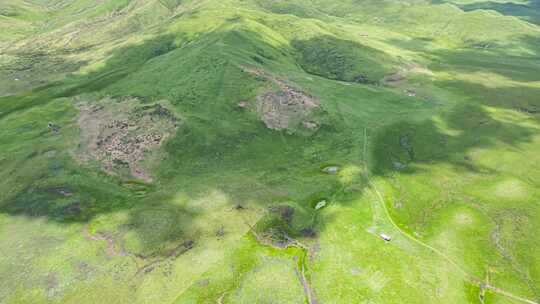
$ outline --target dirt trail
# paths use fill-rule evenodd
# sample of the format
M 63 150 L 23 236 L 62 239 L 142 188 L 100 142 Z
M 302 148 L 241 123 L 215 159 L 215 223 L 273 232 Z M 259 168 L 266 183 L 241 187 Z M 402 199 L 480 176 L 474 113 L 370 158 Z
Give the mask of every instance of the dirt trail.
M 432 251 L 454 266 L 468 281 L 483 288 L 515 300 L 530 304 L 540 304 L 532 300 L 515 295 L 502 289 L 489 284 L 489 282 L 485 282 L 473 275 L 468 273 L 446 254 L 409 234 L 400 228 L 391 217 L 383 197 L 375 184 L 371 179 L 368 169 L 367 146 L 368 143 L 367 128 L 364 128 L 364 175 L 368 183 L 369 187 L 377 197 L 384 211 L 387 218 L 391 224 L 399 233 L 415 243 Z
M 317 300 L 316 300 L 314 292 L 310 284 L 305 275 L 305 270 L 303 265 L 300 267 L 295 268 L 295 271 L 303 287 L 308 303 L 309 304 L 317 304 Z
M 218 304 L 223 304 L 223 300 L 226 294 L 227 293 L 224 293 L 218 298 L 217 303 Z

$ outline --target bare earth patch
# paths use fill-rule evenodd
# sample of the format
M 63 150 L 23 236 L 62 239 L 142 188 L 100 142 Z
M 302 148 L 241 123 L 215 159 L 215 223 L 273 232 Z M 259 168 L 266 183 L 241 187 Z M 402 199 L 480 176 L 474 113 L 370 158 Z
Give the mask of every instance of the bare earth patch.
M 109 233 L 103 233 L 99 232 L 95 234 L 90 234 L 87 224 L 83 229 L 83 235 L 86 240 L 97 241 L 106 241 L 107 245 L 107 254 L 109 257 L 120 256 L 127 256 L 128 254 L 126 251 L 115 243 L 115 240 L 113 235 Z
M 264 123 L 269 129 L 276 130 L 284 130 L 297 126 L 300 122 L 306 129 L 317 129 L 317 124 L 309 120 L 310 116 L 311 110 L 319 106 L 313 98 L 302 92 L 291 88 L 285 90 L 281 90 L 277 92 L 268 92 L 263 94 L 258 97 L 258 110 Z
M 386 76 L 381 80 L 381 84 L 391 86 L 397 86 L 405 83 L 409 75 L 414 74 L 418 74 L 430 76 L 434 75 L 432 71 L 427 68 L 417 64 L 410 64 L 402 67 L 401 69 L 394 73 Z
M 313 116 L 313 111 L 320 107 L 320 103 L 316 98 L 301 90 L 291 86 L 281 79 L 262 71 L 244 68 L 247 72 L 263 78 L 275 85 L 279 89 L 275 90 L 268 90 L 257 97 L 256 109 L 267 128 L 279 131 L 286 130 L 293 132 L 298 129 L 302 129 L 309 132 L 313 132 L 318 130 L 320 125 Z
M 156 151 L 168 137 L 174 134 L 179 125 L 180 121 L 173 113 L 160 103 L 150 104 L 142 104 L 136 99 L 132 99 L 120 101 L 108 98 L 97 103 L 87 104 L 81 104 L 79 120 L 83 144 L 83 150 L 77 157 L 84 161 L 97 160 L 108 174 L 129 175 L 150 182 L 153 178 L 143 164 L 143 161 L 148 160 L 151 152 Z

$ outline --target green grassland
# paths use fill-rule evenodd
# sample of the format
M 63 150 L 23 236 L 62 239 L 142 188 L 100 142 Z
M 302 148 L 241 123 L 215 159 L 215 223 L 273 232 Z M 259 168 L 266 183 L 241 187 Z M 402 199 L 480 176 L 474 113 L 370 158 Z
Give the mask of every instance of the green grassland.
M 540 51 L 539 11 L 537 1 L 303 0 L 150 0 L 95 1 L 85 0 L 5 0 L 0 6 L 0 303 L 540 303 Z M 138 159 L 114 159 L 108 167 L 111 154 L 98 150 L 117 135 L 121 144 L 137 150 L 140 134 L 157 130 L 163 125 L 161 144 L 138 151 Z M 267 109 L 264 105 L 280 98 L 296 105 Z M 117 120 L 126 120 L 127 130 L 107 133 Z M 146 178 L 131 173 L 135 163 Z M 380 239 L 380 232 L 392 236 L 390 243 Z M 334 175 L 324 170 L 333 166 L 340 168 Z

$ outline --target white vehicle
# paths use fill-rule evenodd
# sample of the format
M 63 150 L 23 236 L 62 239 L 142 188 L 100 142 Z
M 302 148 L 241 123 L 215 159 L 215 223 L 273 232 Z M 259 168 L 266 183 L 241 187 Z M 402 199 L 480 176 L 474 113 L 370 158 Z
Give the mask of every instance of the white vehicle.
M 325 200 L 318 202 L 315 208 L 317 210 L 318 210 L 326 206 L 327 205 L 327 201 Z
M 388 235 L 384 233 L 380 233 L 379 236 L 384 240 L 388 242 L 391 241 L 392 238 Z

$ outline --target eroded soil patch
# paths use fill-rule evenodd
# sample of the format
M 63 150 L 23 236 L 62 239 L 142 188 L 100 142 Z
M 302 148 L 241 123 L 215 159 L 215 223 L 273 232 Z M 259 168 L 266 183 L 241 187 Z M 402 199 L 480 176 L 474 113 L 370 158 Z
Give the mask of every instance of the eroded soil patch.
M 274 92 L 268 92 L 263 94 L 258 97 L 258 110 L 264 123 L 269 129 L 276 130 L 284 130 L 298 127 L 300 124 L 307 129 L 314 130 L 318 129 L 317 123 L 310 120 L 310 111 L 318 106 L 311 97 L 300 91 L 291 88 L 291 89 Z
M 85 240 L 92 241 L 103 241 L 107 244 L 105 254 L 109 257 L 130 257 L 135 261 L 137 269 L 134 275 L 147 274 L 153 271 L 157 268 L 164 266 L 166 275 L 170 275 L 170 269 L 167 270 L 171 262 L 195 247 L 195 241 L 191 239 L 184 240 L 170 249 L 160 252 L 157 251 L 149 254 L 135 253 L 127 250 L 124 245 L 121 234 L 108 231 L 98 231 L 94 233 L 91 233 L 88 225 L 85 225 L 82 231 L 82 234 Z
M 97 241 L 105 241 L 107 244 L 107 255 L 111 257 L 120 256 L 127 256 L 128 254 L 123 248 L 115 243 L 114 236 L 110 233 L 102 232 L 98 232 L 94 234 L 90 233 L 88 226 L 83 227 L 83 235 L 86 240 Z
M 96 103 L 79 105 L 80 111 L 79 123 L 83 144 L 83 150 L 79 153 L 78 158 L 85 161 L 92 160 L 97 160 L 103 169 L 110 174 L 125 176 L 132 176 L 147 181 L 152 181 L 151 174 L 143 162 L 147 162 L 167 138 L 173 135 L 180 124 L 180 119 L 161 103 L 149 104 L 142 105 L 136 98 L 119 101 L 114 99 L 107 98 Z
M 291 133 L 301 130 L 310 133 L 317 131 L 320 127 L 320 123 L 316 117 L 315 111 L 321 107 L 318 99 L 299 89 L 295 88 L 288 84 L 283 80 L 262 71 L 245 68 L 246 71 L 264 79 L 274 85 L 278 89 L 268 89 L 257 97 L 256 104 L 257 112 L 267 128 L 279 131 L 287 130 Z

